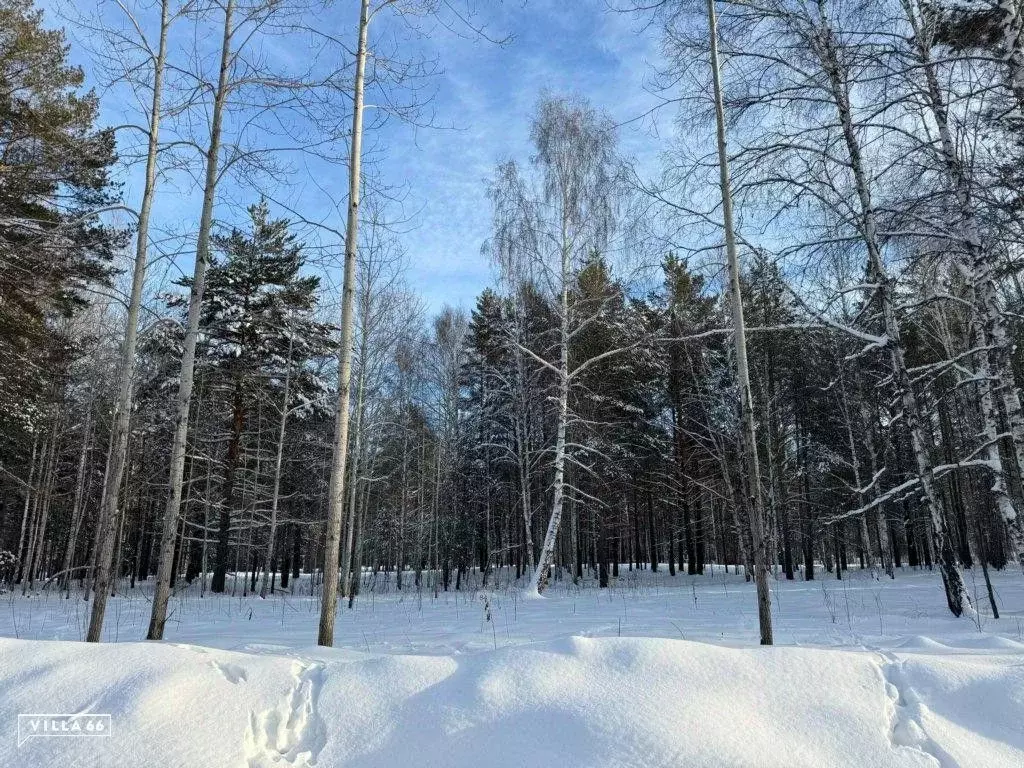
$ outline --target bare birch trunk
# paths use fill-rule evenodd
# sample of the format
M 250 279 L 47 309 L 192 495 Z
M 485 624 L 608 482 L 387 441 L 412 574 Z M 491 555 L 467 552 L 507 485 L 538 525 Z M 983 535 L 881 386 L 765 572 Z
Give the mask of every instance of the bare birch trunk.
M 117 521 L 114 554 L 111 564 L 109 587 L 110 596 L 114 596 L 121 565 L 125 523 L 127 515 L 127 510 L 122 506 L 117 513 Z M 132 468 L 129 461 L 129 465 L 126 469 L 126 475 L 130 479 Z
M 209 145 L 206 154 L 206 169 L 202 207 L 184 343 L 175 418 L 175 428 L 171 451 L 169 493 L 164 516 L 153 605 L 147 639 L 162 640 L 170 592 L 177 525 L 181 502 L 188 426 L 194 376 L 195 354 L 206 270 L 210 259 L 210 239 L 218 174 L 223 112 L 228 93 L 228 78 L 231 59 L 232 25 L 235 0 L 228 0 L 225 9 L 217 89 L 214 96 Z
M 58 451 L 58 431 L 57 426 L 59 419 L 56 415 L 48 446 L 50 453 L 46 456 L 42 469 L 41 482 L 37 490 L 33 505 L 32 524 L 30 528 L 30 538 L 27 553 L 27 560 L 22 571 L 22 595 L 34 586 L 34 577 L 42 547 L 53 484 Z
M 341 553 L 340 577 L 341 581 L 341 596 L 349 596 L 351 588 L 351 578 L 352 552 L 356 524 L 358 477 L 361 452 L 362 426 L 364 402 L 366 348 L 364 331 L 360 354 L 361 361 L 358 378 L 353 439 L 353 448 L 350 466 L 347 510 L 344 528 L 345 540 Z
M 859 506 L 865 507 L 867 503 L 868 491 L 864 489 L 856 443 L 853 430 L 853 420 L 850 412 L 849 401 L 845 384 L 845 378 L 840 371 L 839 380 L 839 390 L 844 424 L 846 432 L 848 448 L 850 452 L 850 459 L 859 501 Z M 866 566 L 874 572 L 874 560 L 870 546 L 870 538 L 868 526 L 868 510 L 860 515 L 858 530 Z M 884 562 L 884 553 L 881 558 Z
M 133 401 L 138 323 L 145 277 L 148 245 L 148 229 L 156 185 L 156 168 L 162 101 L 163 79 L 166 58 L 169 17 L 169 0 L 162 0 L 158 51 L 154 63 L 153 95 L 150 112 L 145 179 L 139 216 L 132 284 L 123 343 L 119 363 L 119 391 L 113 419 L 109 452 L 109 470 L 105 478 L 104 499 L 97 524 L 102 531 L 97 558 L 95 578 L 96 587 L 87 641 L 98 642 L 101 634 L 111 570 L 114 544 L 111 538 L 119 504 L 119 495 L 127 459 L 129 428 Z
M 731 508 L 733 523 L 736 530 L 737 542 L 737 561 L 735 565 L 735 573 L 739 574 L 739 564 L 743 564 L 745 576 L 745 581 L 751 581 L 754 568 L 750 554 L 747 547 L 739 512 L 742 506 L 742 494 L 733 481 L 729 463 L 724 455 L 718 457 L 726 492 L 726 498 L 723 503 Z M 723 506 L 723 519 L 724 521 L 725 510 Z M 739 482 L 742 484 L 742 477 Z
M 1019 112 L 1024 112 L 1024 38 L 1024 14 L 1021 13 L 1020 0 L 997 0 L 1003 17 L 1001 22 L 1004 56 L 1007 68 L 1008 84 L 1017 102 Z
M 533 512 L 530 483 L 530 454 L 527 431 L 525 427 L 529 412 L 525 395 L 526 385 L 524 371 L 524 363 L 522 351 L 517 344 L 512 344 L 516 362 L 516 383 L 519 399 L 519 411 L 515 417 L 515 431 L 519 459 L 518 464 L 524 533 L 524 543 L 527 567 L 530 571 L 534 571 L 534 545 L 532 527 Z M 519 331 L 520 316 L 517 311 L 515 315 L 517 342 L 521 335 Z
M 357 248 L 365 66 L 367 55 L 367 39 L 369 20 L 369 0 L 362 0 L 361 5 L 354 89 L 354 103 L 349 182 L 349 198 L 345 250 L 345 263 L 343 289 L 337 414 L 335 432 L 335 445 L 329 492 L 325 552 L 324 577 L 318 637 L 318 645 L 332 646 L 337 609 L 341 528 L 345 497 L 345 473 L 348 443 L 349 411 L 351 375 L 356 259 Z
M 396 565 L 396 588 L 401 591 L 403 585 L 402 581 L 405 557 L 405 534 L 407 495 L 408 471 L 408 437 L 409 431 L 406 425 L 402 432 L 402 460 L 400 476 L 401 487 L 399 505 L 399 514 L 396 535 L 397 540 Z M 408 411 L 408 404 L 404 402 L 402 412 L 404 417 Z M 401 390 L 405 392 L 404 381 Z
M 92 413 L 90 408 L 83 426 L 83 441 L 76 473 L 75 489 L 72 507 L 69 534 L 61 569 L 61 586 L 70 586 L 70 573 L 77 544 L 77 538 L 80 530 L 83 511 L 83 503 L 86 481 L 86 472 L 92 441 Z
M 212 458 L 208 456 L 206 463 L 206 470 L 204 500 L 203 533 L 203 538 L 201 548 L 201 576 L 200 597 L 205 596 L 207 586 L 209 527 L 210 523 L 211 497 Z
M 814 40 L 817 54 L 828 78 L 832 98 L 837 110 L 847 150 L 861 211 L 861 235 L 864 240 L 873 277 L 878 283 L 878 292 L 892 365 L 894 382 L 903 403 L 905 422 L 909 431 L 919 479 L 932 522 L 934 545 L 939 561 L 948 607 L 955 616 L 959 616 L 966 610 L 973 610 L 949 539 L 942 496 L 936 485 L 933 463 L 928 451 L 929 444 L 921 418 L 919 403 L 908 372 L 900 328 L 896 314 L 892 280 L 885 268 L 878 240 L 876 219 L 859 142 L 855 133 L 845 78 L 839 63 L 831 30 L 822 14 L 820 18 L 822 34 Z
M 740 389 L 743 452 L 747 471 L 748 509 L 750 520 L 761 645 L 773 645 L 769 573 L 769 556 L 764 528 L 765 513 L 760 484 L 760 473 L 756 439 L 756 428 L 747 360 L 746 343 L 739 269 L 733 220 L 720 66 L 719 60 L 717 22 L 714 0 L 707 0 L 715 106 L 721 194 L 723 206 L 723 218 L 729 274 L 738 385 Z
M 875 506 L 875 521 L 879 543 L 880 557 L 885 571 L 891 579 L 895 579 L 895 574 L 891 539 L 889 535 L 888 522 L 881 503 Z M 866 436 L 865 438 L 869 454 L 871 474 L 872 478 L 876 477 L 880 467 L 879 455 L 874 428 L 871 422 L 860 380 L 858 379 L 857 383 L 862 403 L 860 410 L 860 425 Z
M 98 559 L 100 547 L 100 541 L 105 529 L 99 523 L 99 519 L 97 519 L 94 529 L 93 544 L 90 555 L 90 563 L 87 571 L 89 575 L 89 585 L 87 589 L 83 589 L 83 599 L 88 600 L 95 581 L 96 564 Z M 102 488 L 100 504 L 100 509 L 103 509 L 107 488 L 106 478 L 109 475 L 111 454 L 108 450 L 105 461 L 104 480 Z
M 429 550 L 427 558 L 431 560 L 432 586 L 435 599 L 438 595 L 438 580 L 440 574 L 438 544 L 438 530 L 441 488 L 443 436 L 438 442 L 435 453 L 435 486 L 431 510 L 431 539 L 428 543 Z
M 904 9 L 914 32 L 915 49 L 924 74 L 930 111 L 938 129 L 941 156 L 963 220 L 963 241 L 968 259 L 959 258 L 959 266 L 972 293 L 977 315 L 972 321 L 977 337 L 974 342 L 982 348 L 978 356 L 981 397 L 980 406 L 983 415 L 986 462 L 994 476 L 992 490 L 999 513 L 1006 522 L 1020 563 L 1024 566 L 1024 524 L 1010 498 L 996 438 L 999 420 L 995 400 L 996 392 L 1000 396 L 1011 434 L 1018 474 L 1024 475 L 1024 417 L 1011 358 L 1013 343 L 1007 332 L 1005 321 L 999 306 L 995 267 L 992 256 L 984 248 L 967 175 L 949 127 L 948 109 L 940 87 L 934 63 L 915 0 L 903 0 Z M 1007 58 L 1015 93 L 1024 106 L 1024 53 L 1019 48 L 1020 19 L 1017 14 L 1016 0 L 1002 0 L 1001 5 L 1005 13 Z
M 294 337 L 290 334 L 286 364 L 286 372 L 282 402 L 282 410 L 279 425 L 270 517 L 270 526 L 263 573 L 260 590 L 260 597 L 266 599 L 270 566 L 273 560 L 278 521 L 278 511 L 284 447 L 289 409 L 289 402 L 292 360 Z
M 35 494 L 33 493 L 38 453 L 38 434 L 33 438 L 33 445 L 29 469 L 29 474 L 25 484 L 25 498 L 16 559 L 18 570 L 22 570 L 22 560 L 25 550 L 30 511 Z
M 424 514 L 426 489 L 425 466 L 426 458 L 425 441 L 421 440 L 419 469 L 417 538 L 416 563 L 414 583 L 418 590 L 422 585 L 422 573 L 424 562 L 423 546 L 424 536 Z
M 566 436 L 568 416 L 569 373 L 568 366 L 570 253 L 563 234 L 561 265 L 560 321 L 560 348 L 556 440 L 555 449 L 552 511 L 539 558 L 528 588 L 527 593 L 541 593 L 546 586 L 549 570 L 553 560 L 555 546 L 564 504 Z
M 352 538 L 351 560 L 352 564 L 352 578 L 350 582 L 347 596 L 349 609 L 353 609 L 355 597 L 360 593 L 363 562 L 363 532 L 366 520 L 371 484 L 365 482 L 362 494 L 362 502 L 357 504 L 356 514 L 354 518 L 354 530 Z M 373 476 L 373 469 L 376 463 L 374 459 L 370 461 L 369 474 Z M 352 485 L 354 491 L 356 486 Z

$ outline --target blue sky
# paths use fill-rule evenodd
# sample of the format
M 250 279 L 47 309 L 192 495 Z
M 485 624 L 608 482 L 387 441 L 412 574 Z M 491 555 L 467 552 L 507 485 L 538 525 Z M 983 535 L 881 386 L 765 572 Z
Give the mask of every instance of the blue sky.
M 644 29 L 635 17 L 607 10 L 605 0 L 532 0 L 525 4 L 512 0 L 481 14 L 495 34 L 508 31 L 513 41 L 501 47 L 444 35 L 431 40 L 444 67 L 435 104 L 439 116 L 461 126 L 461 130 L 418 131 L 412 145 L 411 132 L 396 125 L 389 139 L 391 152 L 381 171 L 394 182 L 407 177 L 412 198 L 422 202 L 417 228 L 404 237 L 411 256 L 412 280 L 433 306 L 443 301 L 468 303 L 491 278 L 490 267 L 479 248 L 489 235 L 490 214 L 486 197 L 486 181 L 497 163 L 510 157 L 525 161 L 531 154 L 529 139 L 531 114 L 542 90 L 581 94 L 621 124 L 621 150 L 635 157 L 640 168 L 654 174 L 671 114 L 660 115 L 660 127 L 649 119 L 635 120 L 659 101 L 643 89 L 658 58 L 658 37 L 655 29 Z
M 401 191 L 402 204 L 392 207 L 392 215 L 404 219 L 399 236 L 409 258 L 409 281 L 433 311 L 446 303 L 470 307 L 477 293 L 492 280 L 491 268 L 480 248 L 489 235 L 490 217 L 485 185 L 497 162 L 510 158 L 529 159 L 530 117 L 541 91 L 582 94 L 619 124 L 622 152 L 635 158 L 642 175 L 656 175 L 659 156 L 669 141 L 670 109 L 661 109 L 654 118 L 641 119 L 659 100 L 644 89 L 659 58 L 658 29 L 644 27 L 641 19 L 609 10 L 606 0 L 471 0 L 476 13 L 472 20 L 496 36 L 510 35 L 511 41 L 501 46 L 433 24 L 424 36 L 416 37 L 383 15 L 371 29 L 371 47 L 398 40 L 408 55 L 435 59 L 440 71 L 430 83 L 434 94 L 430 109 L 439 128 L 424 128 L 393 121 L 366 137 L 374 173 L 387 186 Z M 324 204 L 324 188 L 336 195 L 345 188 L 346 168 L 309 160 L 276 193 L 306 215 L 341 230 L 343 219 Z M 180 175 L 164 180 L 154 209 L 159 228 L 183 233 L 196 225 L 200 197 L 193 182 Z M 317 24 L 328 26 L 354 46 L 358 0 L 336 0 Z M 216 214 L 219 223 L 233 223 L 257 193 L 228 184 L 222 187 Z M 133 105 L 130 95 L 118 89 L 102 92 L 103 118 L 109 125 L 124 122 Z M 156 280 L 192 270 L 188 245 L 173 259 L 156 260 L 152 270 Z M 138 168 L 124 174 L 128 204 L 137 204 Z M 72 54 L 91 73 L 92 65 L 80 45 Z M 294 50 L 269 50 L 272 56 L 291 57 Z M 50 9 L 61 0 L 50 0 L 42 5 Z

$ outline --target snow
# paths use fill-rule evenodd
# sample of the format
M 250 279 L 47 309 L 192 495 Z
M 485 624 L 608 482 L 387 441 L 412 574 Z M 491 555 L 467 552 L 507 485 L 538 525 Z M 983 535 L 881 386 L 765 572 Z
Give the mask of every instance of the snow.
M 707 577 L 627 572 L 610 591 L 556 582 L 546 598 L 525 601 L 504 580 L 498 589 L 460 594 L 383 590 L 380 581 L 357 600 L 355 611 L 339 610 L 335 649 L 315 647 L 318 600 L 303 577 L 295 593 L 269 599 L 186 595 L 175 600 L 165 643 L 141 643 L 148 619 L 147 585 L 111 600 L 106 630 L 117 643 L 79 644 L 87 605 L 82 599 L 13 594 L 0 597 L 0 679 L 0 765 L 65 766 L 512 766 L 554 764 L 570 766 L 1015 766 L 1024 764 L 1024 583 L 1018 572 L 993 575 L 1003 618 L 987 619 L 983 602 L 977 622 L 947 616 L 937 573 L 902 571 L 894 582 L 861 573 L 848 580 L 773 582 L 777 648 L 758 648 L 753 586 L 719 569 Z M 36 713 L 110 713 L 111 736 L 93 738 L 35 737 L 16 743 L 17 714 Z

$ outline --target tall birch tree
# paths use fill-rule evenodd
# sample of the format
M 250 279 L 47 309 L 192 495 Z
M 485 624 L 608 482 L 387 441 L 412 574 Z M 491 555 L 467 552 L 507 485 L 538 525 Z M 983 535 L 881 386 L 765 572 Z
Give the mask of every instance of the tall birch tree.
M 566 463 L 570 461 L 570 388 L 577 377 L 598 358 L 583 359 L 570 366 L 574 337 L 597 318 L 600 308 L 582 314 L 574 312 L 570 297 L 576 276 L 594 252 L 605 251 L 615 230 L 618 196 L 622 194 L 621 165 L 617 157 L 615 132 L 612 123 L 579 98 L 544 96 L 539 103 L 531 134 L 536 153 L 531 176 L 524 175 L 513 160 L 499 167 L 490 191 L 494 213 L 494 234 L 490 248 L 510 292 L 518 294 L 522 286 L 530 285 L 549 298 L 557 321 L 555 349 L 551 355 L 513 339 L 516 349 L 546 370 L 553 381 L 555 408 L 555 441 L 551 449 L 553 474 L 551 512 L 537 562 L 527 590 L 536 594 L 544 589 L 553 560 L 566 497 Z

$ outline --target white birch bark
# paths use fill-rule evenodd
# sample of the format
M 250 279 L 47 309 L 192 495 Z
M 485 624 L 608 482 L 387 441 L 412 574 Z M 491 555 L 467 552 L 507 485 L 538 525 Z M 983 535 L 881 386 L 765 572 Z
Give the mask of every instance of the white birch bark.
M 22 520 L 20 530 L 16 560 L 19 570 L 22 565 L 22 558 L 24 553 L 31 505 L 34 497 L 34 485 L 39 446 L 38 445 L 38 434 L 33 437 L 33 444 L 28 477 L 25 483 L 25 495 Z
M 105 479 L 103 502 L 97 524 L 103 532 L 99 544 L 95 575 L 96 589 L 86 641 L 98 642 L 102 629 L 113 556 L 112 526 L 118 510 L 120 490 L 127 460 L 129 429 L 133 400 L 138 324 L 145 278 L 148 246 L 148 231 L 156 185 L 157 157 L 169 20 L 169 0 L 162 0 L 158 48 L 154 62 L 152 101 L 150 109 L 145 178 L 139 215 L 132 283 L 118 373 L 119 385 L 118 399 L 115 408 L 108 455 L 109 469 Z
M 918 475 L 932 523 L 932 533 L 949 608 L 956 617 L 973 610 L 948 535 L 943 499 L 936 485 L 933 462 L 929 453 L 929 442 L 921 418 L 920 406 L 909 375 L 893 294 L 893 280 L 888 274 L 883 261 L 877 231 L 877 222 L 860 145 L 854 127 L 846 80 L 839 63 L 832 31 L 819 6 L 819 28 L 810 42 L 827 76 L 832 99 L 837 111 L 855 185 L 861 218 L 860 227 L 874 281 L 879 285 L 878 296 L 882 311 L 894 382 L 902 402 L 905 422 L 910 435 Z
M 365 69 L 367 54 L 367 39 L 370 17 L 368 0 L 362 0 L 361 4 L 354 89 L 354 102 L 349 181 L 349 197 L 345 249 L 345 261 L 342 302 L 341 339 L 335 442 L 328 501 L 323 590 L 317 644 L 324 646 L 333 646 L 335 620 L 337 611 L 341 527 L 345 498 L 345 475 L 348 441 L 354 307 L 361 169 Z
M 518 458 L 517 463 L 519 478 L 524 536 L 525 560 L 527 569 L 532 572 L 535 566 L 534 544 L 532 528 L 533 511 L 530 482 L 530 452 L 528 422 L 530 412 L 526 392 L 526 381 L 523 354 L 517 343 L 512 346 L 515 363 L 515 382 L 517 402 L 518 406 L 514 418 L 514 427 Z M 521 313 L 516 309 L 515 316 L 517 342 L 521 339 L 520 325 Z
M 914 33 L 914 48 L 924 76 L 929 109 L 938 131 L 940 155 L 960 212 L 962 240 L 966 255 L 957 257 L 960 269 L 971 292 L 976 311 L 972 321 L 978 346 L 980 405 L 983 421 L 984 455 L 994 479 L 991 488 L 997 508 L 1007 525 L 1017 556 L 1024 566 L 1024 527 L 1009 493 L 997 440 L 999 417 L 996 407 L 996 396 L 1000 397 L 1010 430 L 1018 474 L 1024 476 L 1024 416 L 1011 357 L 1013 348 L 999 304 L 994 257 L 984 247 L 969 180 L 950 128 L 947 103 L 941 91 L 935 64 L 916 0 L 903 0 L 904 9 Z M 1000 0 L 1005 16 L 1007 62 L 1013 72 L 1011 78 L 1024 105 L 1024 53 L 1019 48 L 1019 20 L 1016 0 Z
M 340 579 L 341 583 L 341 596 L 348 597 L 351 591 L 351 572 L 357 509 L 357 496 L 362 446 L 366 365 L 366 335 L 365 326 L 361 344 L 359 373 L 357 379 L 357 393 L 353 434 L 353 442 L 349 476 L 348 501 L 344 530 L 345 538 L 341 553 Z
M 711 57 L 716 119 L 716 137 L 726 250 L 728 264 L 734 341 L 742 423 L 742 447 L 747 471 L 748 511 L 750 520 L 761 645 L 773 645 L 770 588 L 768 578 L 770 560 L 765 532 L 765 513 L 761 487 L 759 462 L 757 452 L 756 431 L 746 349 L 746 333 L 743 312 L 739 269 L 733 218 L 721 77 L 718 49 L 717 19 L 714 0 L 707 0 Z
M 164 515 L 153 604 L 147 639 L 162 640 L 169 599 L 177 525 L 181 503 L 185 458 L 193 384 L 199 321 L 207 268 L 210 258 L 210 238 L 212 229 L 214 200 L 218 181 L 223 114 L 229 90 L 228 77 L 232 54 L 233 17 L 236 0 L 227 0 L 224 13 L 218 80 L 213 102 L 209 143 L 206 154 L 206 167 L 203 199 L 186 327 L 176 406 L 174 435 L 171 450 L 169 493 Z
M 289 339 L 281 414 L 278 429 L 278 438 L 275 459 L 274 476 L 267 547 L 264 563 L 264 568 L 260 590 L 260 597 L 265 599 L 267 595 L 269 575 L 274 555 L 278 523 L 278 512 L 284 448 L 289 410 L 289 403 L 294 336 L 289 328 Z
M 55 415 L 49 448 L 49 457 L 43 467 L 42 481 L 35 498 L 31 535 L 26 562 L 22 577 L 22 594 L 33 588 L 35 576 L 43 546 L 49 511 L 58 453 L 59 439 L 57 428 L 59 417 Z
M 1022 11 L 1020 0 L 998 0 L 999 7 L 1002 13 L 1001 21 L 1003 54 L 1007 69 L 1008 83 L 1016 101 L 1018 114 L 1024 114 L 1024 38 L 1024 15 Z
M 552 510 L 541 551 L 528 588 L 528 592 L 540 593 L 546 585 L 549 570 L 553 560 L 556 541 L 564 505 L 566 438 L 568 411 L 569 376 L 568 367 L 568 251 L 563 248 L 563 285 L 561 293 L 560 352 L 559 365 L 556 439 L 555 446 Z
M 86 471 L 92 443 L 92 413 L 90 405 L 83 427 L 83 441 L 76 473 L 75 488 L 71 513 L 71 522 L 69 534 L 61 569 L 61 585 L 69 588 L 70 582 L 70 570 L 72 565 L 83 514 L 83 504 L 86 482 Z

